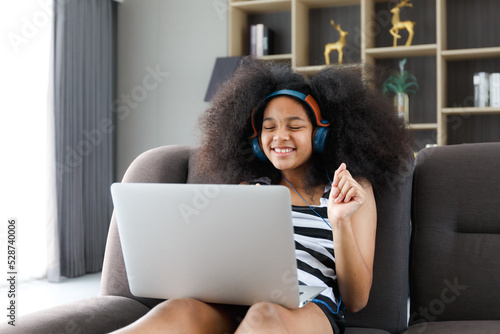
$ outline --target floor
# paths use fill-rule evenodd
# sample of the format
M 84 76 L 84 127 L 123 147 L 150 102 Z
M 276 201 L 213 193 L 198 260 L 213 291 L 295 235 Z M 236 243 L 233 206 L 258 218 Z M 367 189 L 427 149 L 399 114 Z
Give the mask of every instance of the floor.
M 43 309 L 91 297 L 96 297 L 99 293 L 101 277 L 101 273 L 88 274 L 80 277 L 68 279 L 69 278 L 63 278 L 60 283 L 50 283 L 45 280 L 37 280 L 25 283 L 20 283 L 17 287 L 17 294 L 16 307 L 18 317 Z M 9 302 L 8 297 L 8 288 L 0 288 L 0 300 L 4 301 L 0 306 L 1 308 Z

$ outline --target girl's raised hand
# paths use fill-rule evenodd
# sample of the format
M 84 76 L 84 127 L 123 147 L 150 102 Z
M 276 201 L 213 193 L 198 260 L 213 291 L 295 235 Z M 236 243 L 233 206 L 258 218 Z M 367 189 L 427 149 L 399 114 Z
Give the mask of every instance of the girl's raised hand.
M 335 172 L 328 204 L 328 215 L 330 222 L 334 223 L 348 221 L 351 217 L 364 203 L 366 199 L 366 191 L 351 175 L 347 169 L 346 164 L 343 162 Z

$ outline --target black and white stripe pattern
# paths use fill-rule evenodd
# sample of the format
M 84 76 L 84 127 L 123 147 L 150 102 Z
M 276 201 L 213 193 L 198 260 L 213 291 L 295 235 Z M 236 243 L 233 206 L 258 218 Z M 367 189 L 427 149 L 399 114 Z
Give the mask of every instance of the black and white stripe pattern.
M 330 227 L 314 212 L 308 206 L 292 206 L 292 215 L 293 221 L 299 284 L 311 286 L 323 286 L 327 288 L 316 298 L 326 303 L 334 311 L 336 312 L 339 299 L 337 280 L 335 269 L 335 261 L 332 231 Z M 319 206 L 313 206 L 314 210 L 328 222 L 327 209 L 328 197 L 329 191 L 323 197 Z

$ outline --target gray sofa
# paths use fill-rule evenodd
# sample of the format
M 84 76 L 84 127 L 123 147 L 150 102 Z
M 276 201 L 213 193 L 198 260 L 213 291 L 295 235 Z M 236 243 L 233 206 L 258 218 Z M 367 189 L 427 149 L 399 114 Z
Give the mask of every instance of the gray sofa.
M 403 171 L 397 175 L 385 175 L 389 185 L 387 192 L 376 194 L 378 221 L 373 284 L 368 305 L 361 312 L 346 315 L 347 333 L 480 333 L 500 333 L 500 289 L 495 283 L 500 282 L 500 236 L 500 192 L 496 189 L 500 184 L 500 143 L 450 146 L 426 149 L 419 154 L 415 167 L 412 161 L 402 161 Z M 132 322 L 144 315 L 161 300 L 135 297 L 130 293 L 114 216 L 110 226 L 103 270 L 100 296 L 34 313 L 18 319 L 16 328 L 0 323 L 0 333 L 106 333 Z M 196 161 L 196 148 L 188 146 L 165 146 L 148 151 L 138 157 L 127 170 L 122 182 L 151 182 L 204 183 L 204 177 L 193 172 Z M 408 298 L 410 294 L 410 321 L 408 329 Z M 413 230 L 410 247 L 411 226 Z
M 485 143 L 431 148 L 421 151 L 417 157 L 413 180 L 412 209 L 412 229 L 410 267 L 410 313 L 408 334 L 425 333 L 500 333 L 500 143 Z

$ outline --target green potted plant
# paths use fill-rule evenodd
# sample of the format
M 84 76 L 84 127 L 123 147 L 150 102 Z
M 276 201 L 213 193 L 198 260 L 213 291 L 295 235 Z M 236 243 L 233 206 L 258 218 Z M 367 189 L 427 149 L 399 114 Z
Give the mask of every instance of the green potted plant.
M 399 61 L 399 65 L 400 71 L 392 74 L 385 81 L 383 85 L 383 93 L 386 94 L 389 92 L 395 93 L 394 99 L 394 103 L 397 110 L 398 115 L 403 118 L 408 124 L 409 120 L 409 99 L 408 94 L 411 93 L 415 94 L 419 87 L 416 77 L 404 70 L 404 66 L 406 63 L 407 59 L 405 58 Z

